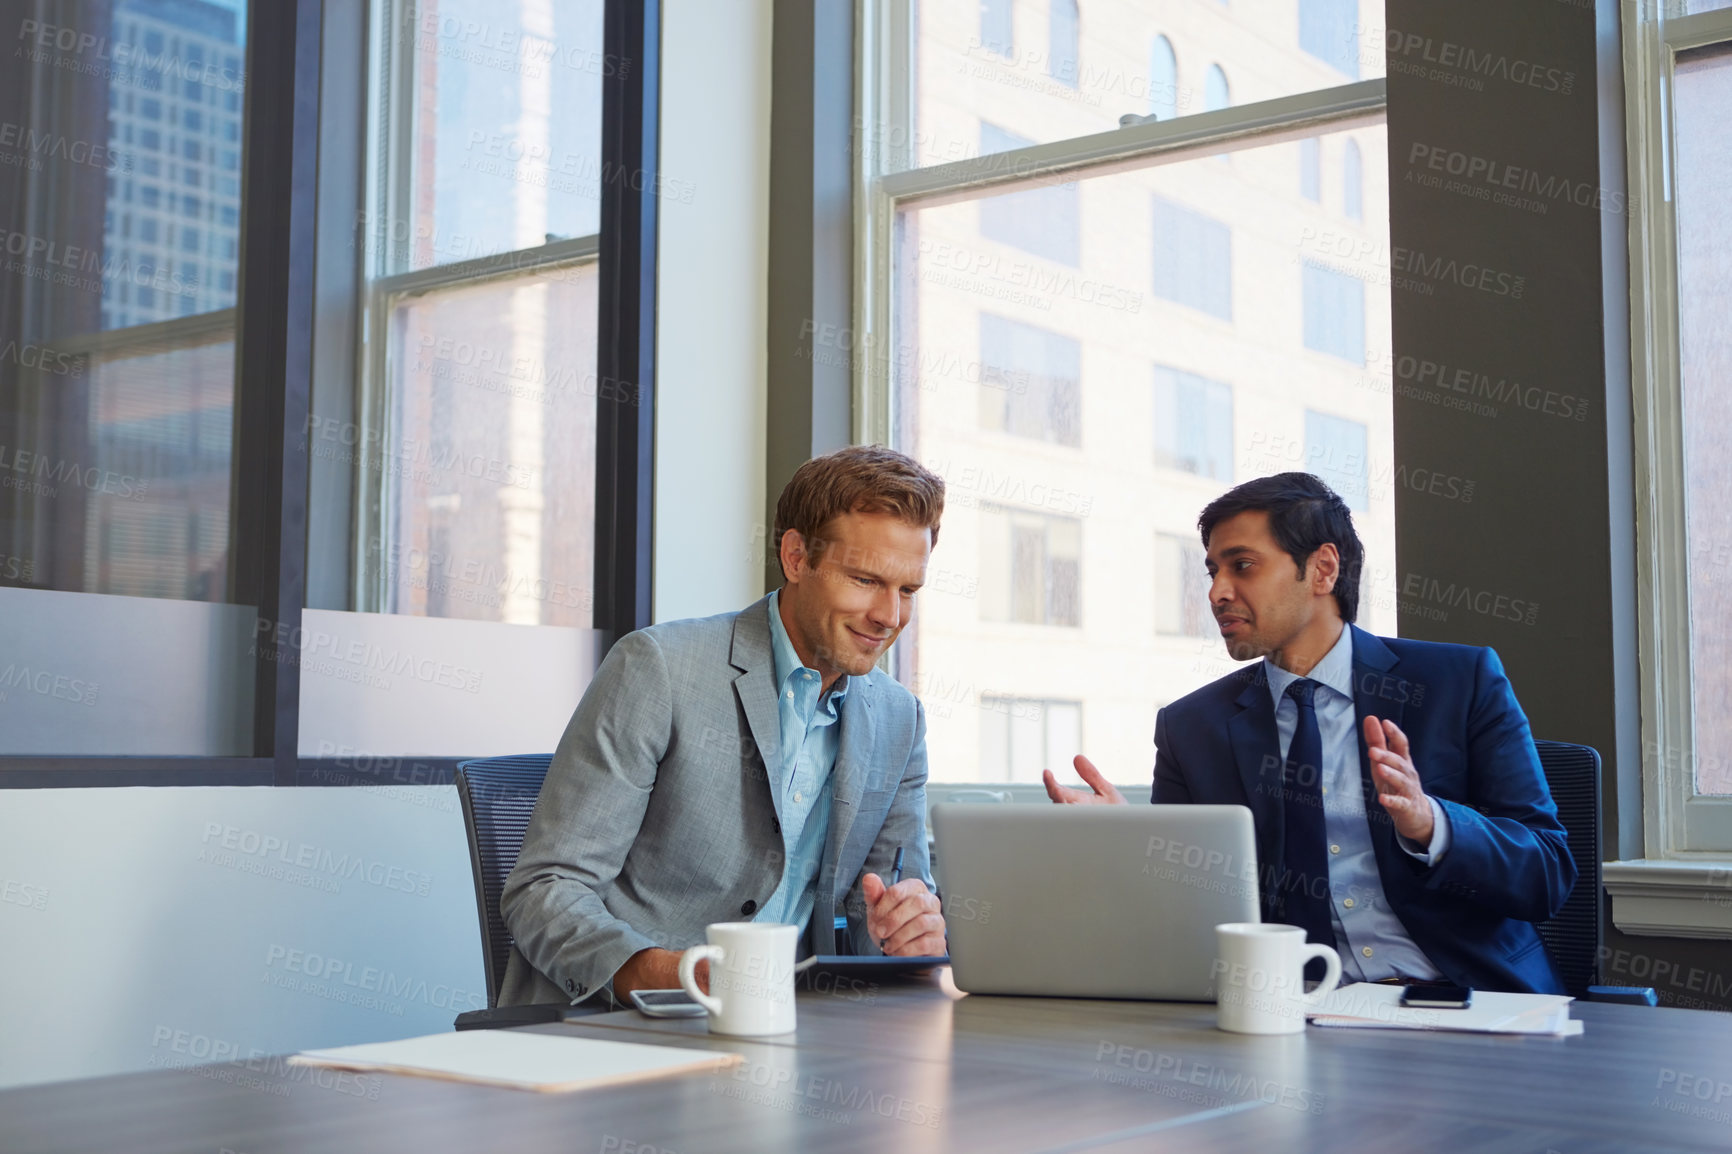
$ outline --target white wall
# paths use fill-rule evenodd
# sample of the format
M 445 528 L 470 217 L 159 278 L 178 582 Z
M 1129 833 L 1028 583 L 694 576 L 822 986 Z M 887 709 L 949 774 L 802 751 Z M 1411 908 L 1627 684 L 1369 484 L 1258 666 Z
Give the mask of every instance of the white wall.
M 666 181 L 685 183 L 662 204 L 659 272 L 654 616 L 658 621 L 719 613 L 744 607 L 763 593 L 765 434 L 771 0 L 666 0 L 663 11 L 661 165 Z
M 463 824 L 451 787 L 301 789 L 119 789 L 8 791 L 0 802 L 0 1087 L 225 1057 L 391 1038 L 447 1029 L 457 1012 L 486 1001 Z M 658 620 L 738 609 L 761 594 L 771 0 L 669 0 L 664 9 L 662 167 L 668 180 L 689 181 L 689 196 L 664 201 L 661 219 L 655 609 Z
M 48 789 L 8 791 L 0 796 L 0 1087 L 443 1031 L 461 1010 L 486 1006 L 486 997 L 466 840 L 453 786 L 448 787 Z

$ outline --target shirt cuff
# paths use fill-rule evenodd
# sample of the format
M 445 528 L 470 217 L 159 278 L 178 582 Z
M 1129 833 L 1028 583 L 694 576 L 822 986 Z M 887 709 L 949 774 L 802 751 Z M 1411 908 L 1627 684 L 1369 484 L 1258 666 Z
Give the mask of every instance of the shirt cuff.
M 1428 797 L 1434 820 L 1433 832 L 1429 844 L 1422 849 L 1412 840 L 1398 833 L 1398 843 L 1407 854 L 1427 866 L 1435 866 L 1450 847 L 1451 835 L 1450 825 L 1443 809 L 1436 799 Z

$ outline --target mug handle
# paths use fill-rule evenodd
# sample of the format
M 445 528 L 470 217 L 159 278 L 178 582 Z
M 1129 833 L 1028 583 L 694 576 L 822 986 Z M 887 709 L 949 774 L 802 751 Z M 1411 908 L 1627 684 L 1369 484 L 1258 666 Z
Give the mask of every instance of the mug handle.
M 1320 959 L 1325 963 L 1326 971 L 1324 978 L 1315 990 L 1303 997 L 1302 1002 L 1308 1006 L 1315 1006 L 1339 985 L 1342 974 L 1340 957 L 1336 950 L 1329 946 L 1320 944 L 1307 944 L 1303 950 L 1303 959 L 1305 963 L 1315 959 Z
M 696 984 L 695 969 L 698 962 L 707 958 L 713 962 L 719 962 L 724 956 L 724 948 L 718 945 L 708 944 L 691 947 L 682 953 L 678 974 L 681 985 L 686 993 L 712 1015 L 720 1015 L 722 1011 L 722 1000 L 702 992 Z M 1339 976 L 1339 959 L 1335 962 L 1337 979 Z

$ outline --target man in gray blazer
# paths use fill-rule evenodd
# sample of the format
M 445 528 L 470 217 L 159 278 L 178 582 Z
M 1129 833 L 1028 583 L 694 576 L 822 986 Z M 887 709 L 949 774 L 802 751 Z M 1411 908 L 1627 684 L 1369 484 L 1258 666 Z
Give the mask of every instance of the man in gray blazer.
M 806 953 L 835 953 L 836 911 L 845 912 L 853 953 L 944 954 L 944 925 L 929 873 L 924 796 L 927 775 L 923 710 L 912 693 L 874 667 L 907 623 L 943 513 L 943 481 L 909 458 L 883 447 L 857 446 L 806 462 L 777 501 L 775 536 L 784 577 L 782 588 L 738 613 L 660 624 L 622 637 L 602 663 L 559 744 L 500 907 L 515 942 L 499 1004 L 581 1002 L 607 990 L 618 1003 L 633 989 L 676 988 L 679 951 L 700 942 L 712 922 L 754 920 L 801 925 Z M 900 848 L 905 877 L 892 887 L 884 881 Z

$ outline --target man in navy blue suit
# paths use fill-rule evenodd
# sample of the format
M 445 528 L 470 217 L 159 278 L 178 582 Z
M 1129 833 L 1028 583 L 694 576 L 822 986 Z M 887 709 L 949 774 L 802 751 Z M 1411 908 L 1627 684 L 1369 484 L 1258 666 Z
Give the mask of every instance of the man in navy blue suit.
M 1199 518 L 1215 619 L 1232 658 L 1263 658 L 1168 705 L 1157 714 L 1153 802 L 1248 805 L 1254 816 L 1264 920 L 1298 925 L 1342 955 L 1344 981 L 1441 980 L 1491 990 L 1562 992 L 1561 979 L 1533 924 L 1554 916 L 1574 885 L 1576 870 L 1524 716 L 1495 651 L 1487 648 L 1377 637 L 1354 626 L 1364 552 L 1344 501 L 1309 473 L 1288 473 L 1243 483 L 1208 505 Z M 1074 762 L 1089 790 L 1064 789 L 1047 770 L 1046 786 L 1054 801 L 1070 804 L 1123 804 L 1124 798 L 1085 757 Z

